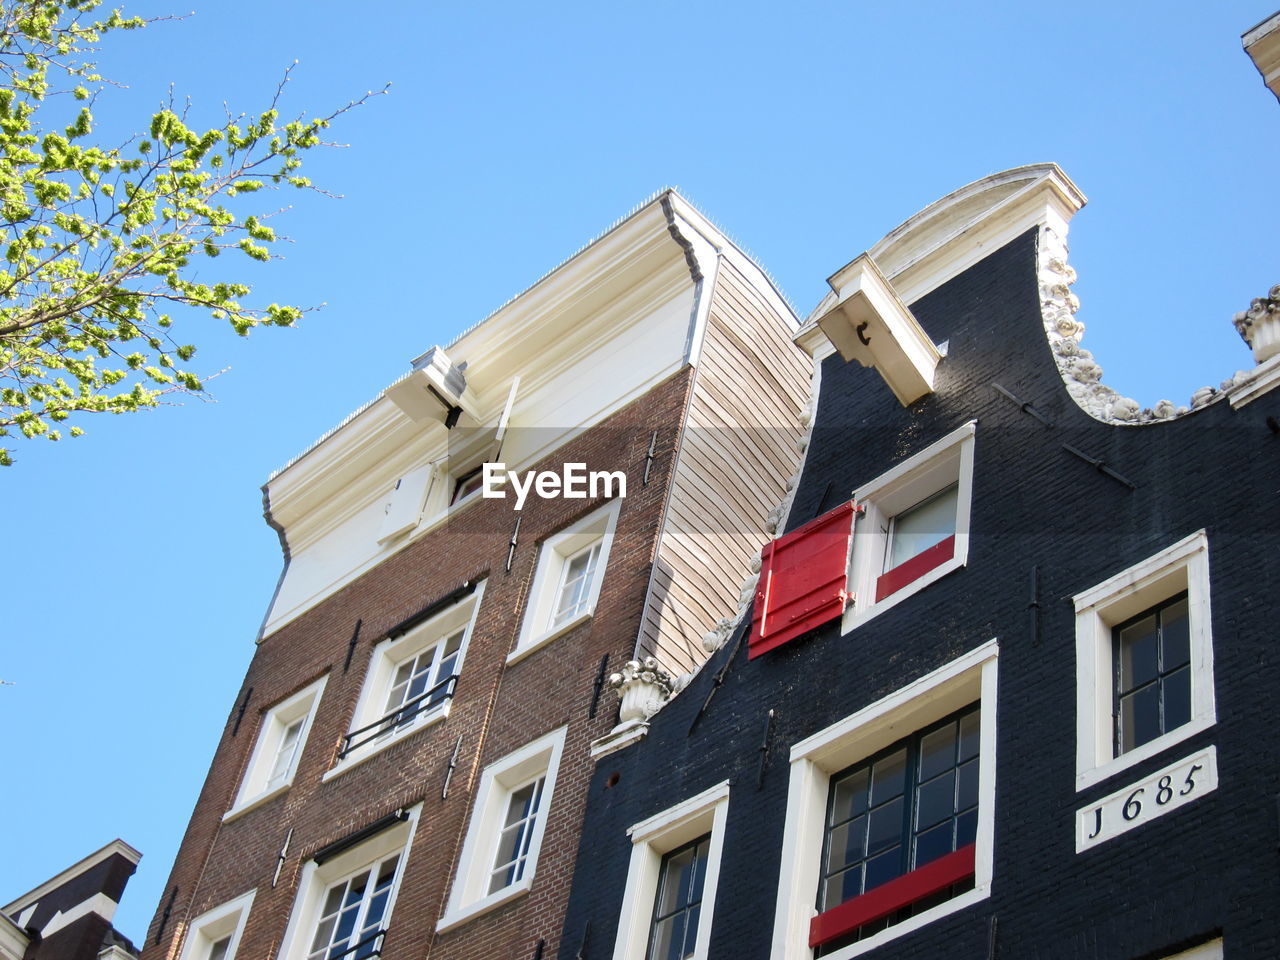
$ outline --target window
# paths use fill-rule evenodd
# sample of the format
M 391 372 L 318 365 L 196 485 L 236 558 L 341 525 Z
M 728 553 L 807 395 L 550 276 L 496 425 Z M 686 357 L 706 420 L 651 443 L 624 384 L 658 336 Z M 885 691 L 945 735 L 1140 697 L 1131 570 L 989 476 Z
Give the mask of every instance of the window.
M 793 746 L 781 871 L 772 956 L 823 956 L 846 960 L 990 895 L 994 822 L 995 712 L 998 648 L 994 639 L 898 691 Z
M 1116 703 L 1114 720 L 1116 734 L 1115 755 L 1126 753 L 1190 721 L 1190 644 L 1187 597 L 1183 594 L 1142 613 L 1113 629 L 1113 652 L 1115 657 Z
M 621 502 L 614 500 L 547 540 L 542 545 L 522 627 L 515 650 L 508 656 L 508 662 L 513 662 L 593 615 L 603 579 Z
M 456 875 L 444 916 L 439 921 L 438 930 L 444 930 L 498 906 L 529 890 L 535 874 L 540 847 L 552 799 L 559 760 L 564 745 L 565 731 L 562 727 L 485 768 L 481 778 Z
M 1201 530 L 1135 566 L 1074 597 L 1077 665 L 1077 789 L 1082 789 L 1150 757 L 1215 723 L 1207 536 Z
M 420 811 L 420 806 L 385 817 L 343 840 L 339 840 L 317 852 L 304 864 L 296 897 L 278 956 L 281 960 L 359 960 L 380 956 Z
M 483 478 L 483 464 L 462 472 L 458 475 L 452 478 L 453 486 L 450 504 L 457 503 L 476 491 L 482 486 Z
M 850 601 L 845 614 L 844 631 L 848 631 L 965 564 L 967 559 L 976 421 L 970 421 L 853 493 L 860 515 L 856 517 L 848 585 Z
M 629 832 L 633 844 L 613 960 L 706 960 L 728 807 L 729 783 L 725 781 L 632 827 Z
M 340 957 L 353 960 L 380 955 L 381 942 L 391 894 L 401 858 L 398 852 L 330 885 L 324 894 L 320 914 L 306 960 L 335 960 Z
M 180 960 L 234 960 L 256 891 L 250 892 L 204 913 L 190 923 Z
M 339 764 L 325 776 L 334 775 L 396 740 L 447 716 L 484 590 L 483 580 L 470 594 L 400 634 L 394 635 L 375 646 L 367 676 L 353 716 L 351 731 L 345 735 L 339 750 Z
M 829 786 L 826 835 L 818 901 L 819 920 L 830 915 L 835 927 L 852 930 L 823 945 L 822 954 L 843 942 L 854 942 L 972 886 L 973 863 L 972 848 L 977 835 L 980 711 L 976 704 L 889 747 L 875 757 L 833 777 Z M 930 893 L 920 896 L 920 880 L 906 875 L 951 856 L 952 870 L 939 870 L 929 883 Z M 893 895 L 895 883 L 901 889 L 910 884 L 915 888 L 899 896 Z M 850 904 L 839 917 L 831 912 L 845 904 Z M 863 897 L 875 889 L 883 893 L 877 898 Z M 849 919 L 856 909 L 860 923 Z
M 285 790 L 293 781 L 314 715 L 327 678 L 322 678 L 264 713 L 257 738 L 234 804 L 226 816 L 232 816 Z

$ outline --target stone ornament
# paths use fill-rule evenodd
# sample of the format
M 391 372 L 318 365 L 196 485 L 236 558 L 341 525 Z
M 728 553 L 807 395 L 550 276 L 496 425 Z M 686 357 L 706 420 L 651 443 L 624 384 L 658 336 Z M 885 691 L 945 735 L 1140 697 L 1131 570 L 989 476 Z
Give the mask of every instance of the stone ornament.
M 1067 247 L 1064 238 L 1051 228 L 1043 227 L 1039 249 L 1039 274 L 1043 322 L 1050 346 L 1069 394 L 1081 409 L 1097 420 L 1118 425 L 1137 425 L 1170 420 L 1211 403 L 1244 375 L 1239 374 L 1222 384 L 1221 388 L 1204 387 L 1194 393 L 1190 406 L 1177 406 L 1164 398 L 1151 408 L 1143 408 L 1137 401 L 1121 395 L 1102 382 L 1103 371 L 1090 351 L 1079 345 L 1086 326 L 1075 316 L 1081 303 L 1069 288 L 1077 279 L 1076 271 L 1067 263 Z M 1280 321 L 1276 327 L 1274 352 L 1280 352 Z M 1278 286 L 1271 291 L 1273 296 L 1280 292 Z
M 621 701 L 619 720 L 621 724 L 633 721 L 646 721 L 658 712 L 674 692 L 675 684 L 671 675 L 661 668 L 655 657 L 647 656 L 642 660 L 632 660 L 625 663 L 620 672 L 614 673 L 609 677 L 609 686 L 616 691 Z
M 1246 311 L 1235 314 L 1233 321 L 1236 330 L 1253 351 L 1255 362 L 1259 364 L 1280 353 L 1280 283 L 1270 289 L 1267 296 L 1254 299 Z

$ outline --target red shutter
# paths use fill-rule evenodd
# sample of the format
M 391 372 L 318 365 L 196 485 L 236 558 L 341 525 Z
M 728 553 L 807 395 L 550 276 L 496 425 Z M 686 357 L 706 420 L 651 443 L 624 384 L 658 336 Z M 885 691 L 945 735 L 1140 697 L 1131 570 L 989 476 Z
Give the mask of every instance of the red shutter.
M 846 581 L 853 530 L 854 510 L 851 501 L 764 546 L 749 643 L 749 658 L 753 658 L 788 641 L 841 614 L 847 599 Z

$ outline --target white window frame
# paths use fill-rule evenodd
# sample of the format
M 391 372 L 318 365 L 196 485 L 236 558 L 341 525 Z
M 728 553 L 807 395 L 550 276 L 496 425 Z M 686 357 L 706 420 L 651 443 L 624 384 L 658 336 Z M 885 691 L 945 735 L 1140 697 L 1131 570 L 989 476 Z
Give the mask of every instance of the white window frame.
M 1212 650 L 1208 537 L 1203 529 L 1072 598 L 1075 609 L 1077 688 L 1077 740 L 1076 791 L 1082 790 L 1135 765 L 1208 728 L 1216 722 Z M 1114 683 L 1112 627 L 1182 592 L 1187 592 L 1191 659 L 1191 721 L 1116 757 L 1114 743 Z
M 976 420 L 964 424 L 854 492 L 853 497 L 860 513 L 856 516 L 847 587 L 851 597 L 843 617 L 842 632 L 847 633 L 941 578 L 965 565 L 968 556 L 976 426 Z M 877 579 L 885 572 L 884 566 L 894 516 L 907 510 L 952 485 L 957 487 L 955 547 L 952 557 L 877 602 L 875 596 Z
M 450 929 L 528 892 L 534 879 L 541 846 L 552 804 L 558 767 L 564 746 L 567 727 L 560 727 L 486 767 L 480 779 L 456 874 L 444 914 L 437 923 L 437 932 Z M 522 876 L 518 881 L 492 893 L 486 892 L 511 794 L 541 777 L 545 778 L 537 815 Z
M 276 960 L 305 960 L 310 950 L 325 895 L 332 885 L 342 881 L 397 852 L 400 857 L 382 921 L 383 930 L 389 928 L 399 890 L 403 881 L 422 805 L 408 809 L 406 821 L 387 829 L 322 864 L 317 864 L 314 859 L 307 860 L 300 874 L 298 889 L 279 951 L 275 954 Z
M 994 845 L 998 642 L 993 639 L 901 689 L 795 744 L 791 750 L 787 808 L 771 954 L 772 960 L 812 960 L 813 952 L 808 945 L 809 925 L 815 916 L 831 777 L 908 735 L 976 701 L 981 704 L 979 767 L 979 810 L 976 840 L 974 888 L 877 933 L 831 953 L 828 960 L 848 960 L 990 896 Z
M 521 630 L 515 648 L 507 657 L 508 664 L 513 663 L 592 617 L 606 572 L 620 507 L 620 500 L 615 499 L 542 542 Z M 582 612 L 557 627 L 551 627 L 565 566 L 570 559 L 597 542 L 600 548 L 586 606 Z
M 702 897 L 693 960 L 707 960 L 731 784 L 726 780 L 697 795 L 632 826 L 627 832 L 633 843 L 612 960 L 645 960 L 651 936 L 654 908 L 664 855 L 706 834 L 710 835 Z
M 233 806 L 224 816 L 225 820 L 263 803 L 289 789 L 294 779 L 328 678 L 327 674 L 264 712 L 253 749 L 241 780 Z M 277 755 L 282 737 L 290 724 L 299 719 L 304 720 L 292 758 L 282 783 L 268 789 L 267 780 Z
M 399 636 L 382 641 L 375 645 L 350 726 L 350 731 L 358 730 L 384 717 L 387 698 L 394 683 L 395 675 L 399 665 L 433 645 L 441 644 L 460 629 L 465 631 L 453 672 L 460 675 L 479 611 L 486 581 L 480 580 L 470 595 Z M 350 751 L 321 777 L 326 781 L 361 763 L 402 739 L 445 719 L 449 714 L 453 698 L 449 697 L 436 707 L 419 712 L 408 723 Z
M 228 935 L 231 940 L 224 960 L 234 960 L 250 911 L 257 888 L 208 911 L 189 922 L 180 960 L 208 960 L 213 946 Z

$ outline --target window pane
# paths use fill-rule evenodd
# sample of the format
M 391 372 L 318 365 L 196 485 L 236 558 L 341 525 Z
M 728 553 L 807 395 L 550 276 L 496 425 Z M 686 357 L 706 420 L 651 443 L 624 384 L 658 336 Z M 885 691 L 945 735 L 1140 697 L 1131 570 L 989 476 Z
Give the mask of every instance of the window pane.
M 217 941 L 213 944 L 208 954 L 207 960 L 226 960 L 232 937 L 228 936 Z
M 974 843 L 976 839 L 977 817 L 977 809 L 962 814 L 957 818 L 956 839 L 956 845 L 957 849 Z
M 1164 679 L 1162 683 L 1164 699 L 1164 733 L 1190 722 L 1191 716 L 1190 666 L 1184 666 Z
M 859 861 L 865 856 L 866 840 L 867 818 L 863 816 L 836 827 L 830 834 L 827 872 L 834 872 L 855 861 Z
M 687 916 L 683 911 L 655 924 L 653 942 L 649 956 L 651 960 L 682 960 L 686 955 L 684 951 L 685 927 Z
M 917 831 L 921 831 L 952 816 L 955 811 L 955 775 L 953 770 L 921 785 L 917 795 Z
M 1119 631 L 1120 670 L 1119 689 L 1122 694 L 1154 679 L 1158 673 L 1158 639 L 1156 618 L 1153 614 Z
M 1153 684 L 1123 698 L 1120 706 L 1121 752 L 1127 752 L 1161 735 L 1160 722 L 1159 684 Z
M 868 852 L 877 852 L 890 845 L 897 845 L 902 840 L 903 824 L 903 798 L 898 798 L 871 812 L 868 842 Z
M 305 718 L 299 718 L 287 726 L 282 734 L 275 758 L 269 775 L 267 788 L 271 789 L 282 784 L 286 779 L 293 762 Z
M 1162 669 L 1167 672 L 1190 661 L 1190 649 L 1188 607 L 1188 602 L 1185 598 L 1162 609 L 1160 613 L 1161 621 L 1163 656 Z
M 901 851 L 900 846 L 867 860 L 866 875 L 865 890 L 869 891 L 878 886 L 901 875 L 903 871 Z
M 923 781 L 928 780 L 943 771 L 952 768 L 955 764 L 956 724 L 951 723 L 923 737 L 921 741 L 919 779 Z
M 885 569 L 891 569 L 951 536 L 956 530 L 957 487 L 953 486 L 895 516 L 892 521 L 890 547 Z
M 902 749 L 876 763 L 873 770 L 871 800 L 872 806 L 877 806 L 894 797 L 902 795 L 905 790 L 906 750 Z
M 839 823 L 866 812 L 868 802 L 867 793 L 869 781 L 869 769 L 864 767 L 840 779 L 833 784 L 832 810 L 831 823 Z
M 862 893 L 863 864 L 859 864 L 841 874 L 830 877 L 827 882 L 824 901 L 820 906 L 820 911 L 830 909 Z
M 921 867 L 955 850 L 953 821 L 949 820 L 917 836 L 915 867 Z

